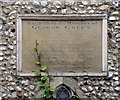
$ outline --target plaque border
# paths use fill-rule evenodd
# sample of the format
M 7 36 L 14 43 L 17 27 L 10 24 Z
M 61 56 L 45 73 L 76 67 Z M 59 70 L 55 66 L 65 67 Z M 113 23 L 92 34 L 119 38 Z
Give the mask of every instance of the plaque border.
M 102 69 L 102 72 L 95 72 L 97 73 L 93 72 L 82 72 L 78 73 L 68 72 L 53 72 L 49 73 L 50 75 L 55 76 L 63 76 L 61 77 L 68 76 L 107 76 L 108 72 L 107 63 L 107 14 L 91 14 L 75 15 L 77 14 L 73 15 L 74 14 L 70 15 L 43 15 L 37 14 L 39 15 L 31 14 L 17 14 L 17 75 L 24 76 L 34 76 L 36 75 L 32 72 L 28 73 L 23 73 L 22 70 L 22 20 L 29 19 L 34 20 L 32 19 L 37 20 L 35 19 L 39 20 L 43 20 L 41 21 L 46 20 L 44 21 L 51 20 L 49 21 L 55 20 L 59 21 L 60 20 L 68 20 L 72 21 L 81 20 L 102 20 L 102 67 L 101 65 Z M 44 75 L 44 73 L 41 74 Z

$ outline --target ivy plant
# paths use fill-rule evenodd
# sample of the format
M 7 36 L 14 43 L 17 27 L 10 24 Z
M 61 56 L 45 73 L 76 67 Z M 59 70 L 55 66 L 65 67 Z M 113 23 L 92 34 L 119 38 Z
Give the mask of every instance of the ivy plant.
M 39 88 L 44 90 L 43 94 L 39 94 L 41 95 L 39 96 L 45 100 L 49 100 L 53 98 L 53 94 L 55 90 L 54 88 L 51 88 L 50 83 L 52 79 L 52 78 L 49 74 L 48 69 L 45 65 L 41 65 L 41 53 L 42 55 L 41 51 L 38 50 L 38 45 L 39 45 L 36 39 L 36 45 L 34 49 L 34 50 L 36 54 L 38 59 L 35 63 L 39 68 L 39 71 L 35 72 L 35 75 L 40 77 L 40 78 L 37 84 L 39 87 Z M 40 74 L 43 73 L 44 73 L 44 75 Z

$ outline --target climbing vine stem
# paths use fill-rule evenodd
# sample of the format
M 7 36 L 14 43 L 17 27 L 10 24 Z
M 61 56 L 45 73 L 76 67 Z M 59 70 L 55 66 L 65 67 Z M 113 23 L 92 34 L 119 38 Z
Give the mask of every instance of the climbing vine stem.
M 49 100 L 53 98 L 53 94 L 55 90 L 52 88 L 51 89 L 50 83 L 52 78 L 49 74 L 48 69 L 45 65 L 41 65 L 41 53 L 42 55 L 41 51 L 38 50 L 38 45 L 39 45 L 37 41 L 38 40 L 35 41 L 36 45 L 34 49 L 36 53 L 38 60 L 34 63 L 39 67 L 39 71 L 34 73 L 36 74 L 36 75 L 40 77 L 40 78 L 37 84 L 41 90 L 43 89 L 44 91 L 41 95 L 40 93 L 40 97 L 44 99 L 45 100 Z M 44 73 L 44 75 L 41 74 Z

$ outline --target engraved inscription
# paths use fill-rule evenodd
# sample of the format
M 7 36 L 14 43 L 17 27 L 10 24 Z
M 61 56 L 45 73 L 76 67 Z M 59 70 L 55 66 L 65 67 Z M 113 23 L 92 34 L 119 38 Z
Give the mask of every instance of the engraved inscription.
M 39 44 L 39 49 L 42 53 L 41 60 L 42 65 L 44 65 L 48 66 L 50 72 L 100 72 L 103 70 L 101 69 L 102 63 L 102 27 L 101 23 L 103 23 L 99 20 L 100 21 L 49 21 L 31 20 L 23 20 L 22 24 L 23 24 L 22 30 L 23 32 L 23 38 L 22 36 L 23 42 L 23 47 L 22 45 L 23 51 L 23 72 L 28 72 L 37 70 L 39 68 L 33 63 L 35 62 L 37 58 L 33 49 L 35 46 L 35 40 L 37 40 Z

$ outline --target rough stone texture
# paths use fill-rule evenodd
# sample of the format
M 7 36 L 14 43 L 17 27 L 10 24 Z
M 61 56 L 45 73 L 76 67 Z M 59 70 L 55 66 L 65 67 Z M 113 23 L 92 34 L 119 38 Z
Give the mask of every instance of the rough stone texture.
M 119 100 L 120 98 L 120 93 L 119 95 L 120 87 L 120 80 L 119 78 L 120 74 L 119 70 L 120 62 L 120 12 L 120 7 L 119 9 L 120 4 L 119 0 L 104 0 L 106 1 L 101 0 L 94 2 L 89 2 L 85 1 L 79 2 L 74 2 L 73 0 L 69 0 L 69 2 L 57 2 L 59 1 L 54 2 L 45 0 L 40 2 L 31 0 L 31 2 L 23 1 L 7 2 L 7 0 L 3 2 L 1 0 L 0 3 L 0 54 L 0 67 L 1 65 L 0 72 L 0 99 L 3 98 L 8 100 L 9 98 L 13 98 L 17 99 L 18 98 L 22 99 L 27 98 L 29 99 L 35 96 L 39 90 L 37 86 L 37 82 L 38 78 L 14 76 L 16 75 L 16 44 L 17 46 L 16 39 L 16 21 L 15 19 L 17 14 L 24 14 L 22 13 L 31 14 L 84 14 L 99 13 L 99 14 L 103 13 L 107 13 L 108 17 L 108 76 L 104 77 L 90 77 L 86 76 L 74 78 L 78 84 L 79 88 L 84 92 L 87 97 L 93 100 L 99 99 L 102 100 L 108 100 L 110 99 L 115 100 Z

